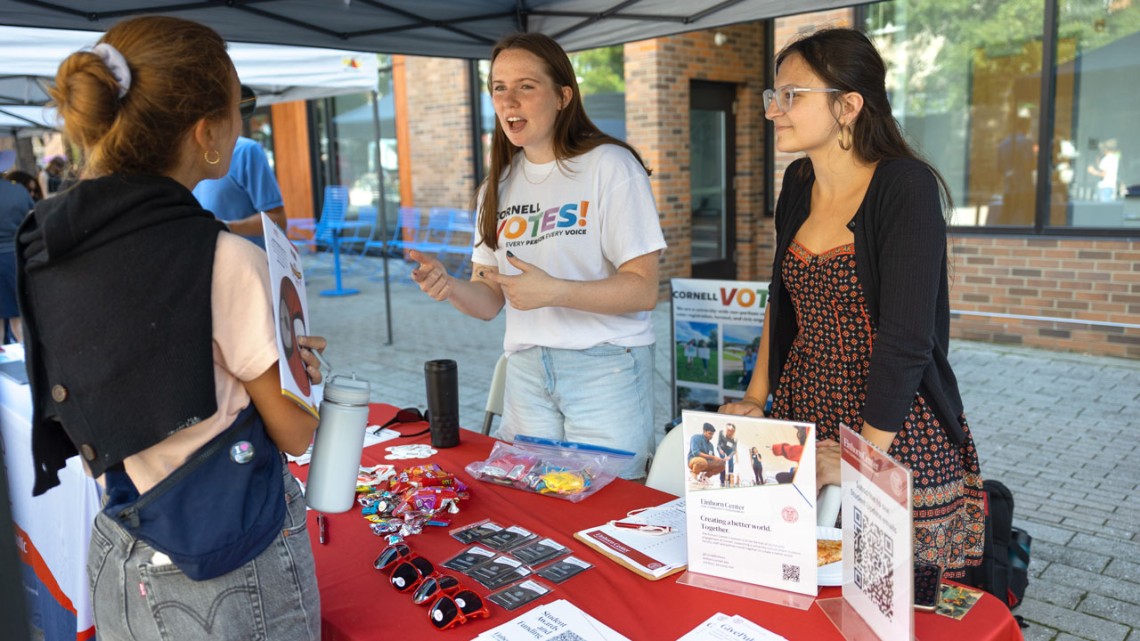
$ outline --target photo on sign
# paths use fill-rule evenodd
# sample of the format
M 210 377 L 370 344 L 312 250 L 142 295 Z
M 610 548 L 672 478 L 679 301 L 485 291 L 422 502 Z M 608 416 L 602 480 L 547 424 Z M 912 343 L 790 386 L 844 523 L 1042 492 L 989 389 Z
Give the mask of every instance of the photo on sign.
M 685 433 L 688 489 L 699 490 L 760 486 L 775 486 L 793 484 L 809 434 L 807 425 L 781 424 L 771 425 L 762 430 L 748 430 L 738 433 L 732 416 L 724 415 L 723 419 L 716 422 L 705 422 L 698 428 L 686 429 Z
M 745 325 L 736 325 L 724 324 L 723 329 L 722 352 L 723 385 L 724 391 L 734 390 L 745 391 L 750 383 L 757 361 L 762 332 L 762 325 L 753 324 Z
M 680 381 L 717 385 L 719 380 L 719 359 L 718 352 L 719 332 L 717 324 L 691 321 L 676 321 L 674 336 L 675 343 L 676 377 Z
M 716 412 L 723 403 L 719 395 L 719 390 L 715 388 L 709 389 L 684 386 L 677 386 L 677 405 L 680 410 L 694 410 Z

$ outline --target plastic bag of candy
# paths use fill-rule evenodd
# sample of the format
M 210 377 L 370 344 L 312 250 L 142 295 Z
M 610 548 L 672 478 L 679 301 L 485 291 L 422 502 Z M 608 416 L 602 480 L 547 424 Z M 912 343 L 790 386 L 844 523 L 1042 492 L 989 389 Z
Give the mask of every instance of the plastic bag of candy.
M 464 469 L 476 479 L 577 502 L 593 494 L 616 478 L 634 456 L 631 452 L 580 443 L 544 439 L 519 435 L 513 443 L 497 442 L 486 460 L 472 462 Z

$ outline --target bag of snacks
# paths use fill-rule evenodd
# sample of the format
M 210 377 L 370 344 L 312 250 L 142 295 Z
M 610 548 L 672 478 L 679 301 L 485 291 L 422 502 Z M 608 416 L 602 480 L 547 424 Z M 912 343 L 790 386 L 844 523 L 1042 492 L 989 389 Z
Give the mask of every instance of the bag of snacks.
M 610 483 L 635 455 L 631 452 L 580 443 L 553 440 L 519 435 L 513 443 L 497 442 L 486 460 L 471 463 L 464 469 L 476 479 L 578 502 Z

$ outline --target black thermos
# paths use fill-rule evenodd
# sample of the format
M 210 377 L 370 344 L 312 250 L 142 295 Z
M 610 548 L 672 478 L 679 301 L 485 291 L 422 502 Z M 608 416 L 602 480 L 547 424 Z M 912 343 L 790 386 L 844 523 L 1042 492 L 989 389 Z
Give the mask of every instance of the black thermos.
M 442 359 L 427 361 L 424 366 L 431 441 L 432 446 L 436 448 L 449 448 L 459 445 L 459 422 L 457 376 L 457 365 L 454 360 Z

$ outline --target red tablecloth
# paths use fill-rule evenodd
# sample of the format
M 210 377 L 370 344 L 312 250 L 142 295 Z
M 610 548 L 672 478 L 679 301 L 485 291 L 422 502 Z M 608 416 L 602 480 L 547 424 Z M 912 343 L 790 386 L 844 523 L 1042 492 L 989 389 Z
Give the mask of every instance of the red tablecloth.
M 309 529 L 315 551 L 325 641 L 387 639 L 432 639 L 436 633 L 467 640 L 514 617 L 536 604 L 565 598 L 633 641 L 673 641 L 717 612 L 741 615 L 787 638 L 819 640 L 843 639 L 816 603 L 802 611 L 676 583 L 676 575 L 652 583 L 587 548 L 571 536 L 575 532 L 624 515 L 630 509 L 660 504 L 675 497 L 641 485 L 619 480 L 578 504 L 472 480 L 463 469 L 470 461 L 486 459 L 494 440 L 463 430 L 461 446 L 442 450 L 429 460 L 458 475 L 472 488 L 472 499 L 464 503 L 451 528 L 489 518 L 505 526 L 518 525 L 570 547 L 575 555 L 596 566 L 557 586 L 544 598 L 510 612 L 492 604 L 490 619 L 475 619 L 452 632 L 438 633 L 427 621 L 427 607 L 413 605 L 408 594 L 397 593 L 387 582 L 387 574 L 374 570 L 371 563 L 383 546 L 356 509 L 343 514 L 327 516 L 328 542 L 319 545 L 314 513 L 310 512 Z M 987 593 L 961 622 L 927 612 L 916 614 L 916 637 L 922 641 L 1021 641 L 1021 632 L 1006 607 Z M 407 541 L 414 551 L 438 565 L 466 547 L 448 534 L 449 528 L 431 528 Z M 366 464 L 386 463 L 384 446 L 428 441 L 427 435 L 383 444 L 364 450 Z M 370 415 L 371 423 L 382 424 L 394 414 L 395 407 L 373 404 Z M 490 592 L 462 575 L 463 583 L 485 596 Z M 839 597 L 839 588 L 823 588 L 819 598 Z M 427 426 L 421 423 L 398 426 L 406 433 L 416 432 Z M 426 461 L 397 461 L 397 469 Z M 294 472 L 303 479 L 309 468 L 294 468 Z

